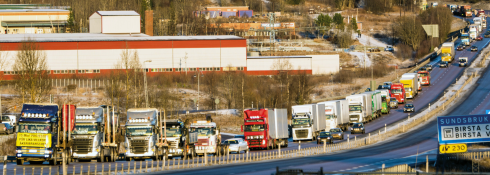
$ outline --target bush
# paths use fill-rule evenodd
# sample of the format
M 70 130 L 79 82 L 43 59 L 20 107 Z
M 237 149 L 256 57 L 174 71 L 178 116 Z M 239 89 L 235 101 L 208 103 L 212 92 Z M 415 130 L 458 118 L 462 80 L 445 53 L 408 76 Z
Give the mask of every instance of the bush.
M 335 42 L 338 46 L 340 48 L 348 48 L 352 45 L 353 41 L 352 38 L 352 34 L 349 32 L 341 32 L 343 33 L 338 34 L 336 38 L 335 37 Z

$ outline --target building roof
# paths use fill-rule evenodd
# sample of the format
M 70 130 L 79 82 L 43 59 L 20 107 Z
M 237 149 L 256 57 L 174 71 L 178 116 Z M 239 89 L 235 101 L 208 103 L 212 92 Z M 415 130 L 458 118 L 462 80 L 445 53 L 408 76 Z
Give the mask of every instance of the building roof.
M 53 34 L 2 34 L 0 38 L 0 43 L 15 42 L 23 42 L 29 38 L 38 42 L 75 42 L 82 41 L 80 42 L 93 41 L 159 41 L 188 40 L 239 40 L 244 39 L 238 36 L 228 35 L 212 35 L 190 36 L 149 36 L 145 34 L 113 34 L 91 33 L 55 33 Z
M 247 59 L 280 59 L 295 58 L 312 58 L 312 56 L 247 56 Z
M 69 10 L 57 9 L 12 9 L 14 10 L 8 9 L 4 9 L 6 10 L 0 10 L 0 13 L 4 13 L 21 12 L 69 12 Z
M 61 26 L 65 26 L 67 22 L 66 23 L 66 20 L 62 21 L 2 21 L 0 25 L 3 27 L 44 27 Z
M 98 11 L 95 13 L 97 13 L 102 16 L 139 16 L 139 14 L 137 12 L 133 11 Z

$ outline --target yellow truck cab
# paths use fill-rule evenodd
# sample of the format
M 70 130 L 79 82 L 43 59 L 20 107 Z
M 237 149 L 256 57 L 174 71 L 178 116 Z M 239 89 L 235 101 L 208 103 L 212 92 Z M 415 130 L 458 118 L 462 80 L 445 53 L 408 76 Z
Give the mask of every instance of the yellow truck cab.
M 455 53 L 454 43 L 452 42 L 445 42 L 447 43 L 443 43 L 441 49 L 441 60 L 443 61 L 452 62 L 454 57 Z

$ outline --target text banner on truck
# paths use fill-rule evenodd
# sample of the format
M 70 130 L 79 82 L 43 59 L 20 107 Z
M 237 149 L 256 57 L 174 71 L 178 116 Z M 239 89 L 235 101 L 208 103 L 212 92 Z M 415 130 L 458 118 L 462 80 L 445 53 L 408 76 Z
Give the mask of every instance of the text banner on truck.
M 440 145 L 447 144 L 464 143 L 490 142 L 490 115 L 467 115 L 465 116 L 440 116 L 437 118 L 438 130 L 438 140 Z

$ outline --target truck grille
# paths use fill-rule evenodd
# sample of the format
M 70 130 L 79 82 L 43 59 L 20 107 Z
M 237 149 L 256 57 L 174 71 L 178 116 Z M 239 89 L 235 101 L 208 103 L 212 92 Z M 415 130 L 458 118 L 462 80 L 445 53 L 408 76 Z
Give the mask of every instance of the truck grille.
M 73 149 L 74 151 L 75 152 L 79 154 L 86 154 L 92 151 L 93 145 L 93 139 L 74 139 Z
M 167 140 L 167 144 L 168 143 L 170 148 L 178 148 L 179 144 L 179 141 L 175 140 L 171 141 Z
M 195 144 L 198 146 L 209 146 L 209 139 L 198 139 L 198 142 Z
M 252 139 L 248 140 L 249 145 L 252 146 L 260 146 L 261 144 L 261 140 L 255 139 Z
M 142 154 L 148 151 L 148 142 L 150 141 L 146 140 L 131 140 L 131 146 L 130 144 L 131 148 L 131 152 L 137 154 Z
M 299 138 L 307 138 L 308 136 L 308 130 L 295 130 L 296 137 Z

